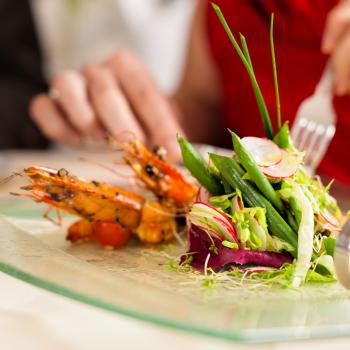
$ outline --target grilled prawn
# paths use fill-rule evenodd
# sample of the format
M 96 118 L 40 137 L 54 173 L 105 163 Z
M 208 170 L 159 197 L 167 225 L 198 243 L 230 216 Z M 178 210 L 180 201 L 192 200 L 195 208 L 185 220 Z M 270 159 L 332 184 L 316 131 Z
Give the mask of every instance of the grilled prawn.
M 139 141 L 131 141 L 122 145 L 125 155 L 125 162 L 132 167 L 136 174 L 156 196 L 156 200 L 150 201 L 139 195 L 102 182 L 90 181 L 74 175 L 63 169 L 58 170 L 42 167 L 32 167 L 25 169 L 23 173 L 30 181 L 29 185 L 21 188 L 27 192 L 25 195 L 38 202 L 43 202 L 49 205 L 49 210 L 53 208 L 67 212 L 81 218 L 69 228 L 67 239 L 74 241 L 90 238 L 95 238 L 105 245 L 109 242 L 103 235 L 96 233 L 96 228 L 105 227 L 101 223 L 114 224 L 118 231 L 136 234 L 142 242 L 151 243 L 158 243 L 170 240 L 176 231 L 177 227 L 176 218 L 179 214 L 183 214 L 192 203 L 197 191 L 197 187 L 186 181 L 182 174 L 164 161 L 150 152 Z

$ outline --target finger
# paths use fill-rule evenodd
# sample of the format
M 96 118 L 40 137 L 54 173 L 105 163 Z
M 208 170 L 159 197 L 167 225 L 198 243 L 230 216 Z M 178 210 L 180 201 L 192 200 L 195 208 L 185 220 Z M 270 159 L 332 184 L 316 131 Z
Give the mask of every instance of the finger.
M 336 94 L 340 96 L 344 95 L 349 93 L 350 68 L 350 58 L 348 54 L 350 51 L 350 29 L 347 33 L 343 38 L 338 45 L 334 52 L 332 56 L 332 61 L 334 66 L 336 77 Z
M 104 67 L 97 65 L 89 65 L 84 70 L 84 74 L 87 80 L 89 92 L 92 102 L 100 120 L 112 136 L 117 137 L 124 131 L 131 131 L 134 135 L 144 143 L 145 135 L 140 125 L 134 115 L 125 97 L 119 88 L 117 83 L 111 73 Z
M 323 53 L 328 54 L 332 53 L 340 39 L 350 26 L 350 1 L 343 1 L 330 12 L 327 18 L 324 33 L 323 35 L 321 48 Z
M 56 77 L 53 82 L 53 88 L 57 96 L 55 100 L 64 111 L 72 125 L 83 135 L 89 136 L 98 139 L 102 137 L 103 133 L 96 120 L 95 114 L 89 102 L 87 94 L 86 84 L 84 78 L 78 73 L 74 71 L 65 71 Z
M 114 56 L 107 64 L 107 65 L 114 73 L 117 78 L 120 85 L 128 98 L 132 107 L 135 111 L 137 116 L 145 126 L 154 143 L 165 146 L 173 156 L 179 156 L 180 152 L 176 139 L 176 133 L 184 134 L 177 119 L 176 114 L 171 106 L 169 101 L 160 91 L 151 77 L 143 63 L 136 58 L 131 54 L 127 52 L 123 52 Z
M 79 144 L 80 140 L 79 136 L 73 129 L 65 120 L 65 118 L 53 101 L 50 99 L 48 95 L 42 94 L 35 97 L 32 101 L 30 105 L 30 114 L 33 120 L 39 127 L 45 136 L 53 140 L 70 144 Z

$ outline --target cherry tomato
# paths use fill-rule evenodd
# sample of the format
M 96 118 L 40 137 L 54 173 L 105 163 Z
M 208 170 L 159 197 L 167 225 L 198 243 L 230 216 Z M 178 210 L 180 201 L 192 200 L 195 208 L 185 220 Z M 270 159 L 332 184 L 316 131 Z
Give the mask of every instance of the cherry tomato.
M 127 244 L 131 237 L 131 233 L 128 231 L 122 229 L 119 224 L 114 223 L 102 222 L 94 222 L 93 234 L 95 239 L 100 243 L 105 246 L 112 246 L 116 248 L 121 247 Z
M 93 224 L 90 222 L 86 220 L 80 220 L 76 222 L 75 222 L 69 227 L 67 236 L 67 240 L 74 242 L 87 238 L 91 237 L 93 233 Z

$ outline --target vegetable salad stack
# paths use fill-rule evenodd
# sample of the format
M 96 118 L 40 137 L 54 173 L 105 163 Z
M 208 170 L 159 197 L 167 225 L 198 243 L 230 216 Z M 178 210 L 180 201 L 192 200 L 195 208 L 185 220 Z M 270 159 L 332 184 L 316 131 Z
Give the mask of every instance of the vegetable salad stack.
M 178 137 L 185 166 L 202 186 L 188 216 L 189 251 L 182 259 L 182 263 L 190 264 L 195 268 L 208 271 L 228 270 L 243 274 L 248 278 L 250 274 L 258 273 L 262 279 L 271 277 L 271 271 L 278 271 L 287 284 L 296 288 L 308 281 L 335 281 L 333 258 L 336 238 L 348 215 L 343 215 L 335 199 L 329 195 L 329 186 L 324 187 L 318 177 L 310 177 L 303 166 L 303 154 L 293 146 L 287 122 L 282 126 L 273 38 L 273 14 L 271 18 L 270 40 L 276 96 L 278 133 L 274 132 L 268 110 L 254 72 L 245 37 L 240 33 L 241 47 L 237 42 L 218 6 L 212 5 L 250 77 L 267 138 L 247 137 L 241 138 L 231 131 L 233 146 L 232 158 L 209 153 L 209 163 L 205 162 L 190 143 L 182 137 Z

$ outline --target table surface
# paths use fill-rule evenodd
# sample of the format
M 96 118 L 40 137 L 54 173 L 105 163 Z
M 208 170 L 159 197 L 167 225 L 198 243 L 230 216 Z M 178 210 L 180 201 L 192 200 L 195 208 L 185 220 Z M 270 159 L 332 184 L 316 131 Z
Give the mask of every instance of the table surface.
M 0 272 L 0 340 L 1 348 L 8 349 L 97 349 L 113 349 L 117 347 L 123 349 L 182 349 L 186 348 L 197 349 L 244 349 L 248 348 L 259 349 L 315 349 L 320 350 L 332 348 L 337 349 L 350 349 L 350 338 L 324 339 L 308 341 L 259 345 L 246 345 L 221 341 L 207 337 L 172 330 L 104 311 L 51 293 L 13 278 Z M 89 163 L 77 161 L 80 156 L 105 164 L 110 161 L 109 156 L 98 152 L 83 152 L 79 150 L 68 151 L 65 149 L 46 152 L 20 152 L 12 151 L 6 153 L 8 174 L 11 171 L 21 171 L 25 166 L 36 165 L 51 166 L 56 168 L 65 167 L 71 171 L 87 177 L 115 181 L 115 175 L 107 172 Z M 0 185 L 0 195 L 4 195 L 18 186 L 15 181 Z M 348 189 L 336 186 L 335 191 L 342 201 L 349 203 Z M 6 172 L 2 166 L 2 173 Z

